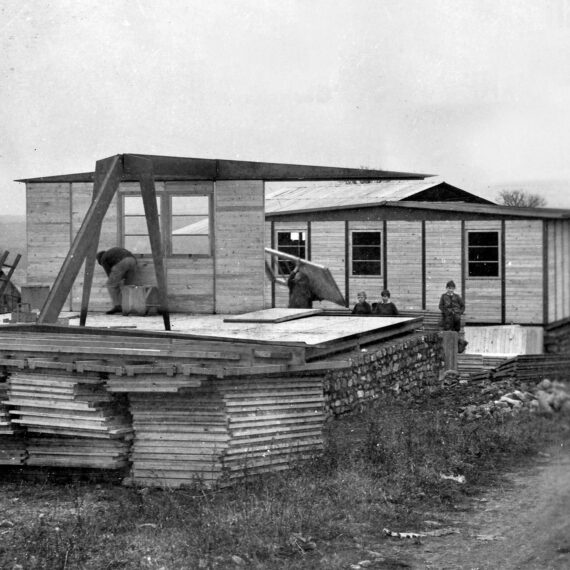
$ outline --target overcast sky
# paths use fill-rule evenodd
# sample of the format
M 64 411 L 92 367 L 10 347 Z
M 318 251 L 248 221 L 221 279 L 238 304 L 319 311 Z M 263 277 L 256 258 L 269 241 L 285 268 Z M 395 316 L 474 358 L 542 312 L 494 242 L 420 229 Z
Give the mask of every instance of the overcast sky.
M 0 189 L 4 214 L 25 213 L 24 186 L 14 179 L 94 170 L 95 160 L 122 152 L 372 168 L 437 174 L 450 183 L 492 199 L 499 184 L 523 184 L 547 198 L 549 207 L 570 207 L 570 192 L 563 193 L 570 183 L 570 0 L 146 0 L 62 0 L 44 1 L 2 0 L 0 7 Z

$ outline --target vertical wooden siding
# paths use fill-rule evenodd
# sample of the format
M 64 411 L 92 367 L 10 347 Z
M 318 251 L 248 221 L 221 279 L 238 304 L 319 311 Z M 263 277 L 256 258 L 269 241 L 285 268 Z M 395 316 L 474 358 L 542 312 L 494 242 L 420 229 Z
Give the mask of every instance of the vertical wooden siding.
M 461 284 L 461 267 L 462 263 L 461 236 L 461 221 L 426 221 L 426 234 L 425 238 L 426 258 L 426 310 L 437 311 L 441 295 L 445 290 L 446 281 L 453 280 L 456 284 L 458 293 L 463 296 L 464 292 L 460 290 Z M 466 319 L 473 315 L 470 303 L 470 299 L 467 299 Z
M 251 181 L 218 181 L 215 185 L 214 201 L 215 205 L 215 254 L 214 258 L 215 268 L 215 312 L 222 314 L 230 314 L 263 309 L 264 302 L 264 185 L 261 180 Z
M 505 254 L 506 258 L 505 271 L 505 286 L 506 322 L 542 324 L 543 316 L 543 222 L 539 220 L 520 220 L 512 221 L 506 220 L 505 225 Z
M 565 220 L 547 221 L 548 257 L 547 261 L 548 281 L 548 321 L 553 322 L 570 317 L 570 220 Z
M 52 285 L 56 278 L 70 248 L 70 183 L 26 183 L 27 240 L 27 251 L 28 255 L 27 278 L 27 283 L 39 283 Z M 70 304 L 69 298 L 63 308 L 68 309 Z
M 468 276 L 468 268 L 466 263 L 465 287 L 464 296 L 466 303 L 466 322 L 478 322 L 501 323 L 502 317 L 502 311 L 501 276 L 499 269 L 499 277 L 492 277 L 480 278 Z M 465 250 L 464 255 L 467 260 L 467 245 L 468 241 L 467 234 L 470 231 L 499 231 L 499 245 L 501 242 L 501 220 L 474 220 L 476 221 L 465 221 Z M 460 284 L 456 280 L 456 284 L 459 290 Z
M 387 241 L 387 270 L 388 286 L 393 300 L 397 307 L 403 310 L 418 310 L 422 308 L 422 225 L 421 221 L 387 221 L 387 236 L 383 236 Z

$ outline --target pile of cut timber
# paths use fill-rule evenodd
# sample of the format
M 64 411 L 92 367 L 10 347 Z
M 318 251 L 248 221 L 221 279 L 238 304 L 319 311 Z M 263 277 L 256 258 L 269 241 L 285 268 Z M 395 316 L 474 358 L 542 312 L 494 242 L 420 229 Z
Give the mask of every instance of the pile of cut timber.
M 26 445 L 23 436 L 23 431 L 16 425 L 11 422 L 5 401 L 7 397 L 7 383 L 1 381 L 0 386 L 0 465 L 18 465 L 23 464 L 27 456 Z
M 156 393 L 129 393 L 135 436 L 132 449 L 132 474 L 128 484 L 176 487 L 192 485 L 198 481 L 209 484 L 249 474 L 282 470 L 322 449 L 323 401 L 321 376 L 306 377 L 290 375 L 286 377 L 249 377 L 210 380 L 207 387 L 182 389 L 180 394 Z
M 128 456 L 128 442 L 133 436 L 126 400 L 112 395 L 105 390 L 104 382 L 98 373 L 78 373 L 66 370 L 45 368 L 13 370 L 8 381 L 8 404 L 12 422 L 37 435 L 28 449 L 29 456 L 26 463 L 30 465 L 62 465 L 71 467 L 120 468 L 126 464 Z
M 470 375 L 477 374 L 493 369 L 510 358 L 506 356 L 495 356 L 480 354 L 473 354 L 463 353 L 457 355 L 457 366 L 459 374 L 466 374 Z
M 519 381 L 539 382 L 544 378 L 555 380 L 570 381 L 570 356 L 555 354 L 536 354 L 534 355 L 520 355 L 514 358 L 508 360 L 498 366 L 494 374 L 494 378 L 498 380 L 505 377 L 515 376 Z

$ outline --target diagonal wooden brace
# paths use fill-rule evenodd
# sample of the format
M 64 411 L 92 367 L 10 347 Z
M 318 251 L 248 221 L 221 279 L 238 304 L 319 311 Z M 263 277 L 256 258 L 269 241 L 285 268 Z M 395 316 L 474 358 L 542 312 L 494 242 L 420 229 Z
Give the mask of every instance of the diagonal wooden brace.
M 121 154 L 98 161 L 96 171 L 101 177 L 96 177 L 96 184 L 100 185 L 100 189 L 94 188 L 95 196 L 51 289 L 38 318 L 38 323 L 55 323 L 82 265 L 88 254 L 93 251 L 93 243 L 97 244 L 103 219 L 116 192 L 123 172 Z

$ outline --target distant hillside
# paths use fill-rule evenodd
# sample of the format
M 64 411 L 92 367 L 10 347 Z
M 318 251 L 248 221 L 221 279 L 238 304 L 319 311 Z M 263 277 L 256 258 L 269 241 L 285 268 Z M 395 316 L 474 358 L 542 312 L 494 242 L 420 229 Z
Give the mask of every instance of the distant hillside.
M 26 249 L 26 221 L 25 216 L 7 215 L 0 215 L 0 254 L 7 249 L 10 253 L 8 263 L 12 262 L 18 252 L 22 257 L 14 274 L 12 280 L 17 287 L 26 281 L 27 252 Z

